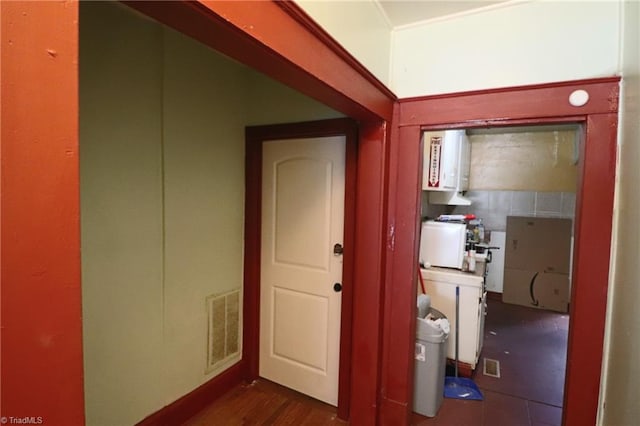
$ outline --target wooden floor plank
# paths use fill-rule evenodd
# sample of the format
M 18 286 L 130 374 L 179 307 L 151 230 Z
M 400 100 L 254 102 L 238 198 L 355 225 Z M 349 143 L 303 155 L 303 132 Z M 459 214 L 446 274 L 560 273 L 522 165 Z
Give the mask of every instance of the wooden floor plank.
M 204 410 L 185 423 L 184 426 L 203 426 L 222 425 L 226 426 L 255 425 L 312 425 L 316 426 L 331 425 L 346 425 L 347 423 L 337 418 L 337 411 L 334 407 L 264 379 L 260 379 L 250 384 L 241 384 L 214 402 Z

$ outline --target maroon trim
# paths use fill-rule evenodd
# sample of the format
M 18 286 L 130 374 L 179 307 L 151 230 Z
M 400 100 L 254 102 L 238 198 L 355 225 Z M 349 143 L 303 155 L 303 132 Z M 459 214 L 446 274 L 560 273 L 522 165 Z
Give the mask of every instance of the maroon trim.
M 475 121 L 460 122 L 434 125 L 428 125 L 420 126 L 421 130 L 436 130 L 455 129 L 475 127 L 499 127 L 506 128 L 516 126 L 521 126 L 536 125 L 540 124 L 540 118 L 534 118 L 532 119 L 521 119 L 507 120 L 503 119 L 493 120 L 488 119 Z M 575 115 L 577 116 L 555 117 L 545 118 L 544 124 L 556 124 L 581 123 L 586 121 L 586 116 L 582 115 L 583 116 Z
M 617 114 L 592 114 L 586 120 L 586 141 L 581 147 L 580 177 L 581 187 L 576 200 L 576 215 L 571 297 L 566 380 L 563 417 L 563 425 L 583 425 L 596 423 L 603 349 L 607 294 L 609 275 L 609 256 L 611 245 L 616 155 Z
M 397 158 L 398 164 L 393 166 L 389 188 L 395 199 L 390 200 L 389 226 L 394 229 L 394 245 L 388 261 L 387 287 L 392 287 L 389 305 L 386 309 L 384 345 L 387 349 L 382 366 L 382 386 L 384 397 L 392 403 L 409 403 L 412 392 L 411 381 L 399 367 L 405 365 L 412 352 L 414 338 L 412 325 L 415 306 L 415 267 L 407 263 L 417 260 L 416 232 L 413 228 L 418 207 L 415 194 L 420 191 L 418 161 L 411 157 L 421 156 L 419 137 L 422 128 L 456 122 L 461 127 L 477 127 L 480 123 L 510 125 L 514 123 L 542 124 L 577 120 L 585 126 L 586 138 L 580 160 L 581 168 L 576 211 L 574 262 L 567 368 L 563 417 L 565 425 L 596 424 L 609 270 L 609 258 L 600 254 L 610 252 L 616 155 L 617 110 L 619 87 L 619 77 L 514 88 L 400 101 L 400 136 L 398 142 L 393 144 L 392 158 Z M 574 108 L 567 103 L 568 94 L 579 88 L 586 88 L 592 97 L 584 108 Z M 396 418 L 398 424 L 406 423 L 408 419 Z M 382 411 L 381 418 L 391 418 Z
M 393 231 L 392 243 L 388 245 L 386 284 L 385 329 L 383 345 L 385 349 L 382 360 L 382 380 L 383 398 L 380 418 L 390 422 L 385 424 L 408 424 L 411 413 L 413 390 L 413 377 L 415 334 L 415 300 L 417 292 L 417 257 L 419 242 L 421 177 L 418 171 L 422 169 L 422 146 L 419 126 L 397 128 L 392 134 L 392 145 L 389 189 L 390 193 L 389 202 L 389 226 Z
M 243 358 L 247 363 L 247 380 L 256 380 L 259 376 L 259 341 L 260 319 L 260 293 L 259 289 L 260 275 L 261 233 L 261 214 L 262 196 L 261 191 L 262 169 L 262 144 L 258 135 L 251 134 L 255 131 L 249 128 L 245 129 L 245 149 L 246 153 L 245 180 L 245 202 L 244 279 L 243 302 Z
M 156 426 L 177 425 L 182 424 L 212 403 L 212 401 L 223 395 L 241 383 L 246 368 L 244 361 L 241 361 L 225 371 L 179 399 L 146 418 L 137 424 L 137 426 Z
M 396 97 L 376 79 L 356 60 L 336 43 L 316 24 L 294 5 L 283 4 L 277 1 L 257 1 L 253 2 L 229 1 L 134 1 L 124 0 L 125 4 L 201 42 L 226 55 L 285 84 L 351 117 L 364 120 L 390 118 Z
M 494 88 L 490 89 L 483 89 L 459 92 L 402 98 L 399 102 L 412 102 L 439 99 L 449 99 L 455 97 L 466 97 L 476 95 L 482 95 L 500 93 L 512 93 L 516 91 L 523 93 L 533 90 L 561 88 L 570 85 L 575 85 L 609 83 L 614 83 L 618 82 L 622 79 L 616 75 L 611 77 L 595 78 L 545 83 Z
M 345 62 L 350 63 L 352 68 L 356 70 L 382 93 L 385 93 L 388 98 L 393 99 L 397 99 L 394 93 L 390 90 L 381 82 L 326 31 L 313 20 L 295 1 L 283 0 L 275 3 L 282 8 L 293 18 L 297 21 L 310 33 L 320 40 Z
M 382 308 L 384 303 L 383 282 L 385 267 L 384 259 L 387 240 L 386 230 L 389 144 L 389 128 L 386 122 L 371 122 L 361 124 L 358 151 L 356 215 L 358 221 L 356 225 L 356 245 L 353 317 L 353 337 L 351 371 L 351 404 L 350 423 L 354 425 L 375 425 L 378 421 L 381 355 L 382 351 L 382 328 L 384 324 Z
M 585 116 L 589 114 L 616 112 L 619 93 L 619 76 L 596 80 L 582 80 L 559 83 L 489 90 L 406 99 L 400 100 L 401 114 L 398 125 L 403 126 L 419 125 L 424 126 L 442 126 L 448 123 L 465 123 L 465 127 L 477 127 L 485 125 L 510 125 L 516 120 L 555 120 L 562 117 L 577 116 Z M 568 101 L 569 94 L 578 88 L 589 91 L 590 98 L 586 105 L 579 108 L 571 106 Z M 512 93 L 517 93 L 521 98 L 515 97 Z
M 356 245 L 355 240 L 356 218 L 356 188 L 357 182 L 356 178 L 357 162 L 357 128 L 354 124 L 347 138 L 346 150 L 345 189 L 345 211 L 344 224 L 344 245 L 345 249 L 343 267 L 343 287 L 341 321 L 342 326 L 340 344 L 341 350 L 339 369 L 338 417 L 346 421 L 349 417 L 351 394 L 351 379 L 350 374 L 351 366 L 353 327 L 353 296 L 355 284 L 354 275 L 354 261 Z M 344 282 L 348 283 L 345 288 Z M 346 250 L 347 246 L 351 249 Z
M 262 167 L 262 148 L 265 141 L 281 139 L 288 139 L 342 135 L 346 135 L 344 240 L 341 324 L 339 371 L 338 416 L 344 420 L 349 417 L 351 395 L 350 382 L 353 295 L 355 283 L 354 279 L 355 233 L 355 215 L 357 128 L 356 123 L 350 119 L 332 119 L 313 122 L 247 127 L 245 132 L 247 160 L 246 166 L 245 219 L 245 256 L 244 269 L 245 273 L 244 292 L 244 338 L 243 357 L 248 363 L 248 379 L 256 379 L 259 375 L 260 283 L 261 211 Z

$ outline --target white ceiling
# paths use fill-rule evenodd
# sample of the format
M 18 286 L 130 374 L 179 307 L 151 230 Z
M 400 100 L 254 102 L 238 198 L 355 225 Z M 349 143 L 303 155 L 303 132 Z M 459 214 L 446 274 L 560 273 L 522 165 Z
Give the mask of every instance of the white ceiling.
M 395 27 L 425 20 L 432 19 L 459 13 L 492 5 L 498 3 L 503 3 L 504 1 L 495 0 L 491 1 L 477 0 L 378 0 L 393 26 Z

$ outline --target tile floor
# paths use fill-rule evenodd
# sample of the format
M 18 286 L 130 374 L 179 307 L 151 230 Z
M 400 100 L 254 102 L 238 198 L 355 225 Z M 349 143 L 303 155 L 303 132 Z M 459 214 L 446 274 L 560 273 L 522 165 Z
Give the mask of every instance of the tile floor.
M 445 399 L 437 415 L 429 418 L 414 414 L 412 425 L 471 426 L 507 425 L 514 426 L 559 426 L 561 422 L 569 315 L 501 303 L 497 300 L 489 300 L 485 328 L 484 346 L 473 379 L 484 394 L 484 401 Z M 488 377 L 482 373 L 483 357 L 500 361 L 500 378 Z

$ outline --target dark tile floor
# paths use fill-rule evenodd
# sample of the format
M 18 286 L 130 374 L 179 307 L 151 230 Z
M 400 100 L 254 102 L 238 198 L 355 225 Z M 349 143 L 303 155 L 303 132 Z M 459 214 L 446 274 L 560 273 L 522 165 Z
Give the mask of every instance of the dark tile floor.
M 485 328 L 484 345 L 478 366 L 472 378 L 484 394 L 484 401 L 445 399 L 436 417 L 428 418 L 414 414 L 412 425 L 471 426 L 491 426 L 496 425 L 559 426 L 561 422 L 569 315 L 502 303 L 497 300 L 489 300 Z M 497 360 L 500 364 L 500 379 L 483 375 L 483 358 Z

